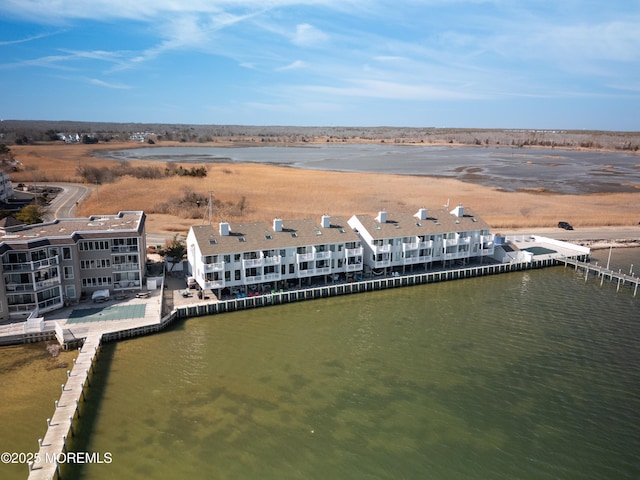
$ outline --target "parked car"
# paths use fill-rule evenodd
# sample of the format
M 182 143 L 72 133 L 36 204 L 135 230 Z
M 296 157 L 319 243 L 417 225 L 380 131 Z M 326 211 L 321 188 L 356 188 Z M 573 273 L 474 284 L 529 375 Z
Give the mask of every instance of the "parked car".
M 573 230 L 573 227 L 569 223 L 564 221 L 560 221 L 558 224 L 558 227 L 567 230 Z

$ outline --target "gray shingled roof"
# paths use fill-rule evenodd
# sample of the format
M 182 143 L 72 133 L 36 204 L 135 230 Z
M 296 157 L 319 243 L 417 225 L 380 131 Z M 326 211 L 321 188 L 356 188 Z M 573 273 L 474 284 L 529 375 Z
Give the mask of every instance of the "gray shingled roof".
M 295 220 L 284 220 L 281 233 L 274 231 L 273 226 L 264 222 L 242 223 L 231 223 L 229 236 L 219 235 L 219 224 L 195 226 L 191 227 L 201 251 L 201 255 L 216 255 L 275 249 L 281 249 L 300 246 L 360 241 L 358 237 L 351 229 L 343 217 L 331 217 L 330 228 L 323 228 L 319 222 L 311 219 Z
M 379 223 L 373 215 L 361 214 L 355 216 L 372 237 L 379 239 L 409 236 L 440 234 L 452 232 L 461 232 L 485 229 L 489 230 L 489 225 L 479 217 L 475 216 L 471 210 L 465 207 L 463 217 L 458 217 L 444 209 L 427 211 L 427 219 L 419 220 L 414 214 L 406 213 L 387 213 L 387 223 Z

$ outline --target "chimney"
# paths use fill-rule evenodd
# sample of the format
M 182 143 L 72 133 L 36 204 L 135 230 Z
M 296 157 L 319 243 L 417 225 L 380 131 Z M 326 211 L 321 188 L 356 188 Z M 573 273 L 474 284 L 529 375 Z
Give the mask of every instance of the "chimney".
M 283 224 L 283 223 L 282 219 L 279 219 L 277 218 L 273 220 L 273 230 L 276 232 L 282 232 Z
M 387 221 L 387 212 L 383 210 L 379 211 L 377 218 L 376 216 L 376 221 L 380 223 L 386 223 Z
M 426 220 L 427 218 L 427 209 L 423 208 L 420 208 L 416 214 L 414 216 L 419 220 Z
M 462 205 L 459 205 L 453 209 L 450 213 L 456 216 L 457 217 L 463 217 L 463 212 L 464 210 Z
M 219 234 L 222 236 L 227 236 L 229 235 L 230 227 L 229 223 L 225 222 L 220 222 L 219 227 Z
M 324 228 L 330 228 L 330 216 L 326 215 L 323 215 L 321 221 L 321 226 Z

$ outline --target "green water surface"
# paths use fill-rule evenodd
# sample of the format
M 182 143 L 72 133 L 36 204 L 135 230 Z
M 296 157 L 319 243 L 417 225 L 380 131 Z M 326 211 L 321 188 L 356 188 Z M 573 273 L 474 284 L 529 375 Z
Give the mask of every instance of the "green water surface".
M 585 281 L 571 270 L 559 268 L 376 292 L 188 320 L 161 334 L 105 346 L 95 377 L 93 400 L 85 404 L 84 427 L 74 449 L 112 454 L 113 463 L 81 466 L 67 471 L 72 478 L 333 479 L 396 479 L 400 478 L 477 479 L 639 478 L 640 474 L 640 372 L 638 300 L 629 292 L 616 294 L 614 287 Z

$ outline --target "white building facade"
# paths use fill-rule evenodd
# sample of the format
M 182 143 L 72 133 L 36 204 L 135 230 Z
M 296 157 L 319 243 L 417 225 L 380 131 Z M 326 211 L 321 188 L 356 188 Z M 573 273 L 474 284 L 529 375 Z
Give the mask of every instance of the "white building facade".
M 6 202 L 14 196 L 14 191 L 9 175 L 5 173 L 0 172 L 0 202 Z
M 218 226 L 204 225 L 191 227 L 187 237 L 187 257 L 190 273 L 202 290 L 211 290 L 220 298 L 225 295 L 241 295 L 256 292 L 264 292 L 309 284 L 316 278 L 326 281 L 354 278 L 363 271 L 363 250 L 359 238 L 349 227 L 344 218 L 324 215 L 319 223 L 310 219 L 285 221 L 276 218 L 271 226 L 263 222 L 231 224 L 223 221 Z
M 353 215 L 347 223 L 360 237 L 364 250 L 364 258 L 365 272 L 371 271 L 380 274 L 387 274 L 393 271 L 412 271 L 416 264 L 428 269 L 436 262 L 444 266 L 455 262 L 464 264 L 474 259 L 479 260 L 494 253 L 494 237 L 487 224 L 468 209 L 458 206 L 451 211 L 443 210 L 432 211 L 422 208 L 414 215 L 403 213 L 391 215 L 382 210 L 375 218 L 369 215 Z

